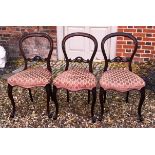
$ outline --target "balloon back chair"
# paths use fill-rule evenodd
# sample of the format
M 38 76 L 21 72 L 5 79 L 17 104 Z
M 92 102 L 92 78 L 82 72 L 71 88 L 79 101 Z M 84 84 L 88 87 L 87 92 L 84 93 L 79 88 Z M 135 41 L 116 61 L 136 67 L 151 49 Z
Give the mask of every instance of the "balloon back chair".
M 112 33 L 105 36 L 102 41 L 101 44 L 102 52 L 105 60 L 105 64 L 103 72 L 101 77 L 99 81 L 100 85 L 100 92 L 99 96 L 101 108 L 100 119 L 101 122 L 103 116 L 104 110 L 104 105 L 106 101 L 106 91 L 109 90 L 113 90 L 121 92 L 126 92 L 126 100 L 127 104 L 128 102 L 129 91 L 134 90 L 139 90 L 140 92 L 140 99 L 138 107 L 138 121 L 142 121 L 141 108 L 145 99 L 145 84 L 144 80 L 137 75 L 132 72 L 132 68 L 131 64 L 138 47 L 138 42 L 136 38 L 132 35 L 128 33 L 119 32 L 113 33 Z M 118 36 L 122 37 L 126 37 L 131 40 L 132 40 L 134 45 L 133 47 L 133 51 L 130 58 L 115 57 L 113 60 L 109 60 L 106 55 L 105 48 L 104 46 L 107 40 L 113 38 L 111 37 L 116 37 Z M 111 62 L 128 62 L 128 69 L 114 69 L 108 70 L 108 64 Z
M 96 100 L 96 79 L 94 75 L 93 76 L 93 71 L 92 66 L 93 60 L 97 51 L 98 45 L 97 41 L 95 37 L 87 33 L 79 32 L 75 32 L 77 33 L 73 33 L 69 34 L 63 38 L 62 44 L 62 48 L 65 58 L 66 64 L 65 71 L 57 76 L 53 81 L 53 99 L 56 103 L 57 105 L 57 100 L 56 93 L 58 88 L 62 88 L 67 90 L 67 102 L 69 102 L 69 91 L 73 91 L 88 90 L 88 103 L 90 99 L 90 92 L 92 92 L 93 100 L 92 98 L 91 113 L 92 121 L 95 122 L 94 111 L 94 107 Z M 66 41 L 71 38 L 76 36 L 85 37 L 93 41 L 94 45 L 93 53 L 92 54 L 91 58 L 86 60 L 83 58 L 79 56 L 74 59 L 69 59 L 66 50 Z M 72 68 L 74 69 L 69 68 L 69 66 L 71 62 L 74 63 L 74 62 L 79 63 L 88 63 L 89 65 L 89 70 L 78 68 Z
M 14 118 L 16 108 L 12 92 L 13 88 L 13 87 L 17 86 L 28 89 L 31 101 L 33 102 L 33 96 L 32 98 L 31 88 L 36 87 L 44 87 L 46 91 L 47 95 L 47 113 L 49 118 L 52 117 L 52 112 L 50 115 L 49 105 L 50 99 L 51 98 L 52 100 L 52 91 L 51 87 L 52 77 L 52 71 L 50 65 L 50 61 L 53 49 L 53 41 L 51 37 L 45 33 L 31 33 L 22 36 L 19 42 L 19 46 L 22 57 L 23 55 L 25 65 L 24 70 L 11 76 L 7 79 L 8 85 L 8 95 L 11 101 L 13 108 L 10 117 Z M 32 62 L 39 61 L 46 62 L 46 64 L 47 64 L 45 68 L 40 66 L 36 67 L 28 66 L 28 62 Z M 56 115 L 52 118 L 56 119 Z

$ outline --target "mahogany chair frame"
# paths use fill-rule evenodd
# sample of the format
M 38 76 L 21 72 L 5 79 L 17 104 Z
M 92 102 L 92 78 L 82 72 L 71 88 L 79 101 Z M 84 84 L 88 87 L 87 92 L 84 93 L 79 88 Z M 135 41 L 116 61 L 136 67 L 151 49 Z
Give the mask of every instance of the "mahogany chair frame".
M 95 57 L 97 51 L 98 45 L 96 38 L 90 34 L 81 32 L 74 32 L 76 33 L 72 33 L 65 36 L 62 41 L 62 48 L 64 55 L 66 64 L 65 71 L 68 70 L 69 66 L 70 63 L 73 62 L 84 63 L 88 63 L 89 65 L 89 72 L 92 73 L 93 73 L 92 65 L 94 57 Z M 94 44 L 94 48 L 93 53 L 91 57 L 91 58 L 86 60 L 79 56 L 74 59 L 73 60 L 68 58 L 66 50 L 66 46 L 65 45 L 67 40 L 73 37 L 77 37 L 75 36 L 79 36 L 88 38 L 92 40 Z M 90 101 L 90 92 L 92 92 L 93 100 L 92 98 L 91 113 L 92 122 L 95 122 L 96 118 L 94 116 L 94 108 L 96 101 L 96 87 L 91 90 L 88 90 L 88 104 Z M 56 95 L 57 91 L 58 88 L 54 85 L 53 86 L 53 99 L 56 104 L 58 104 Z M 67 90 L 67 102 L 69 102 L 69 90 Z
M 105 62 L 105 64 L 103 72 L 107 71 L 107 70 L 109 63 L 114 62 L 128 62 L 128 65 L 129 71 L 133 72 L 132 71 L 132 61 L 136 52 L 138 48 L 138 42 L 136 38 L 131 34 L 122 32 L 114 32 L 116 33 L 112 33 L 105 36 L 101 42 L 101 47 Z M 107 59 L 107 58 L 104 45 L 107 40 L 112 38 L 113 37 L 118 37 L 116 36 L 126 37 L 132 40 L 134 44 L 134 48 L 130 58 L 115 57 L 113 60 Z M 106 90 L 103 89 L 105 88 L 100 87 L 99 97 L 101 108 L 100 116 L 99 120 L 101 121 L 103 117 L 104 111 L 104 105 L 106 101 Z M 137 115 L 138 121 L 142 121 L 143 119 L 141 113 L 141 109 L 145 99 L 145 87 L 144 87 L 139 90 L 140 94 L 140 99 L 138 107 L 138 117 Z M 126 103 L 128 103 L 129 91 L 127 91 L 126 98 Z
M 28 67 L 28 62 L 37 61 L 41 61 L 46 62 L 47 66 L 47 68 L 52 74 L 52 70 L 50 65 L 50 61 L 53 50 L 53 40 L 48 34 L 44 33 L 32 33 L 24 35 L 23 35 L 19 41 L 19 46 L 20 52 L 22 56 L 24 59 L 24 65 L 25 63 L 24 69 L 25 71 Z M 31 59 L 32 58 L 27 58 L 24 52 L 24 50 L 22 44 L 25 39 L 29 38 L 31 37 L 42 37 L 46 38 L 49 42 L 50 47 L 49 52 L 47 58 L 43 58 L 39 55 L 37 55 Z M 53 119 L 56 119 L 57 117 L 56 113 L 58 112 L 56 112 L 55 111 L 55 115 L 52 113 L 50 113 L 49 105 L 50 101 L 50 98 L 52 101 L 52 94 L 51 83 L 48 84 L 44 87 L 46 91 L 47 95 L 47 113 L 49 118 L 53 117 Z M 16 108 L 12 92 L 14 86 L 11 86 L 9 83 L 8 86 L 8 95 L 11 101 L 12 107 L 13 107 L 12 110 L 10 117 L 13 118 L 14 118 L 15 114 Z M 32 95 L 31 90 L 32 89 L 28 88 L 30 98 L 33 103 L 33 99 Z M 57 111 L 58 107 L 57 103 L 55 103 L 56 111 Z

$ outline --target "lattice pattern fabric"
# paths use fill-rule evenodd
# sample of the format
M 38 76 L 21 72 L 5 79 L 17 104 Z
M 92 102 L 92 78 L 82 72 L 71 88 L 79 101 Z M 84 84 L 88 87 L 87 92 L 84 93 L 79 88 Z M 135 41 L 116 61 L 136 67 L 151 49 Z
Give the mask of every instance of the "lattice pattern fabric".
M 103 73 L 99 82 L 101 87 L 105 89 L 106 90 L 114 90 L 122 92 L 124 92 L 132 90 L 140 90 L 141 88 L 145 86 L 145 84 L 144 80 L 137 75 L 132 72 L 128 71 L 130 70 L 124 69 L 115 69 L 113 70 L 109 70 Z
M 53 84 L 58 88 L 62 88 L 67 89 L 71 91 L 86 90 L 84 89 L 92 90 L 92 88 L 96 87 L 96 79 L 94 75 L 87 70 L 81 69 L 72 69 L 65 71 L 57 76 L 53 81 Z
M 45 86 L 49 83 L 51 83 L 51 79 L 52 75 L 50 71 L 47 70 L 49 69 L 45 69 L 41 67 L 36 67 L 38 68 L 30 68 L 26 70 L 20 72 L 8 78 L 8 83 L 13 86 L 19 86 L 25 88 L 30 88 L 38 86 Z
M 48 40 L 49 39 L 47 39 L 43 37 L 30 37 L 26 39 L 25 39 L 22 44 L 22 48 L 23 47 L 26 58 L 31 58 L 31 59 L 35 57 L 35 56 L 39 56 L 43 58 L 47 58 L 50 50 L 50 44 Z

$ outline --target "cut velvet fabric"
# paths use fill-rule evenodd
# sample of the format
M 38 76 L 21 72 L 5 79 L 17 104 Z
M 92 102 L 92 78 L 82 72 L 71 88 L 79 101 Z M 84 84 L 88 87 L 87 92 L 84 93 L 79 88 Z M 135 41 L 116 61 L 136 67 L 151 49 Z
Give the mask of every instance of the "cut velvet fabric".
M 86 90 L 92 90 L 95 86 L 96 88 L 96 82 L 97 84 L 95 76 L 87 70 L 83 69 L 71 69 L 66 71 L 65 71 L 57 76 L 53 81 L 53 85 L 54 85 L 58 88 L 62 88 L 67 89 L 71 91 Z
M 36 68 L 30 68 L 28 69 L 15 74 L 8 78 L 7 82 L 12 86 L 19 86 L 25 88 L 30 88 L 40 86 L 45 86 L 50 83 L 51 83 L 52 74 L 51 73 L 48 69 L 44 69 L 43 67 L 38 67 Z
M 114 70 L 109 70 L 103 73 L 99 81 L 101 87 L 105 90 L 114 90 L 122 92 L 124 92 L 132 90 L 140 90 L 143 86 L 144 88 L 145 84 L 144 80 L 137 75 L 130 71 L 125 69 L 112 69 Z

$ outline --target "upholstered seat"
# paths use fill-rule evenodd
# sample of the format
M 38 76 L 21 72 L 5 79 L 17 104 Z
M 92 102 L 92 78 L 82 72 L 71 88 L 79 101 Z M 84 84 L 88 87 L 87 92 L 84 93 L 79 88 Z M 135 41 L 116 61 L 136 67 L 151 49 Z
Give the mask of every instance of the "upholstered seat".
M 143 86 L 144 88 L 145 84 L 144 80 L 137 75 L 132 72 L 128 71 L 130 70 L 124 69 L 112 69 L 114 70 L 110 70 L 103 73 L 101 77 L 99 82 L 101 87 L 105 89 L 103 90 L 114 90 L 122 92 L 124 92 L 132 90 L 140 90 Z
M 94 75 L 87 70 L 81 69 L 71 69 L 66 71 L 65 71 L 57 76 L 53 81 L 53 84 L 58 88 L 62 88 L 67 89 L 71 91 L 86 90 L 92 90 L 95 86 L 96 88 L 96 79 Z
M 50 83 L 51 83 L 51 78 L 52 74 L 51 73 L 48 69 L 44 69 L 43 67 L 39 67 L 35 68 L 30 68 L 26 70 L 20 72 L 8 78 L 8 83 L 12 86 L 19 86 L 25 88 L 30 88 L 40 86 L 45 86 Z

